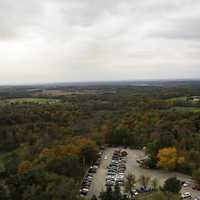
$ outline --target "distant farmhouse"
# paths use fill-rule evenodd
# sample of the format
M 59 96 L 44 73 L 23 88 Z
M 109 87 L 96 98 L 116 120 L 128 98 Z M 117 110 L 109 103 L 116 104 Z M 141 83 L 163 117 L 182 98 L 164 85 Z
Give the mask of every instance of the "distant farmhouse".
M 200 96 L 193 96 L 192 98 L 193 102 L 197 103 L 200 102 Z
M 192 97 L 188 97 L 187 100 L 188 101 L 192 101 L 194 103 L 200 103 L 200 96 L 190 96 Z

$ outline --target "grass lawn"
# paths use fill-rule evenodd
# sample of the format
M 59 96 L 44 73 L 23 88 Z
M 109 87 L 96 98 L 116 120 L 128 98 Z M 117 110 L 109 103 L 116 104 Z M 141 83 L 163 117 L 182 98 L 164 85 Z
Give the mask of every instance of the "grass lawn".
M 151 200 L 160 199 L 165 200 L 163 199 L 167 200 L 168 199 L 166 195 L 164 193 L 160 192 L 157 192 L 153 193 L 145 193 L 137 196 L 136 199 L 137 200 Z M 182 199 L 180 197 L 180 195 L 176 194 L 178 195 L 175 195 L 171 194 L 169 198 L 174 200 L 178 200 Z

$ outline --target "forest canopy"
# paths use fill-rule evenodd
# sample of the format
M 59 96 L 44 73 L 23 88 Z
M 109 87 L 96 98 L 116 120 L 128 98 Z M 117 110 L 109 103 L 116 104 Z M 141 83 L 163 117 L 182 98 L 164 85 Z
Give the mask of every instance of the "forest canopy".
M 168 170 L 174 170 L 197 176 L 200 168 L 200 159 L 199 155 L 200 147 L 200 102 L 193 102 L 193 96 L 200 96 L 200 85 L 196 84 L 188 84 L 190 85 L 177 87 L 155 86 L 125 86 L 121 85 L 70 87 L 61 87 L 53 93 L 54 89 L 49 88 L 35 92 L 29 92 L 25 87 L 6 90 L 0 90 L 0 196 L 4 199 L 14 199 L 18 200 L 33 199 L 61 199 L 62 195 L 69 200 L 81 199 L 78 191 L 81 180 L 89 166 L 96 160 L 98 151 L 102 145 L 117 146 L 121 146 L 140 149 L 146 146 L 146 152 L 150 159 L 147 164 L 150 168 L 164 168 Z

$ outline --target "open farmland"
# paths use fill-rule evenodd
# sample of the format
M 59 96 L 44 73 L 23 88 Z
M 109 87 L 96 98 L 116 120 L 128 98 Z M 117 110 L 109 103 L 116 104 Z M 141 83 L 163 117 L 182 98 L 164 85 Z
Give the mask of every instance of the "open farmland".
M 14 98 L 12 99 L 2 100 L 3 103 L 17 104 L 30 103 L 41 104 L 54 103 L 58 103 L 61 101 L 57 99 L 38 98 Z
M 192 112 L 197 113 L 195 112 L 200 112 L 200 107 L 185 107 L 178 106 L 171 108 L 170 111 L 179 112 Z
M 186 96 L 182 96 L 180 97 L 176 97 L 168 99 L 170 101 L 187 101 L 187 97 Z
M 41 92 L 37 92 L 32 95 L 35 96 L 62 96 L 79 95 L 93 95 L 105 93 L 105 91 L 98 90 L 92 89 L 79 89 L 81 90 L 73 89 L 66 89 L 68 90 L 60 89 L 47 89 L 49 90 L 44 90 Z M 111 90 L 110 90 L 106 93 L 110 93 L 112 94 L 116 92 Z

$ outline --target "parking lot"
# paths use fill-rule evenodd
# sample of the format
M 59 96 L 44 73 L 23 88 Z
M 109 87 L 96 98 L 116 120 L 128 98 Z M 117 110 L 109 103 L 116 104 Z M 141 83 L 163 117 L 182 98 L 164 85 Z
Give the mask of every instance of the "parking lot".
M 169 172 L 162 170 L 156 170 L 146 169 L 140 168 L 136 161 L 136 160 L 144 157 L 144 152 L 140 150 L 125 149 L 125 150 L 128 154 L 127 158 L 126 169 L 125 174 L 131 173 L 135 174 L 136 178 L 138 178 L 142 175 L 148 176 L 152 178 L 155 178 L 159 180 L 159 184 L 162 185 L 167 178 L 175 176 L 182 181 L 184 181 L 188 183 L 188 187 L 183 187 L 181 192 L 189 192 L 192 194 L 193 200 L 196 196 L 200 196 L 200 191 L 193 190 L 192 187 L 194 184 L 191 178 L 190 177 L 183 174 L 173 172 Z M 97 197 L 99 195 L 101 191 L 105 190 L 106 188 L 105 183 L 106 185 L 106 178 L 108 170 L 107 168 L 110 164 L 112 161 L 113 154 L 115 151 L 121 149 L 119 148 L 107 148 L 103 153 L 99 168 L 97 170 L 92 180 L 88 195 L 90 198 L 94 193 Z

